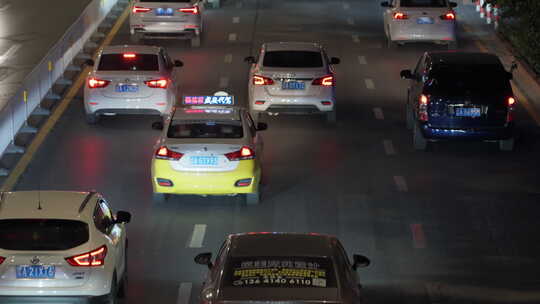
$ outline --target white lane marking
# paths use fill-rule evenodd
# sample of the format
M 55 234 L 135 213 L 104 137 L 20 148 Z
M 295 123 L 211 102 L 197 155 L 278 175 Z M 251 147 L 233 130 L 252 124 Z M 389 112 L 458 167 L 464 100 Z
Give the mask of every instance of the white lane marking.
M 207 225 L 205 224 L 195 224 L 194 227 L 189 245 L 187 246 L 190 248 L 201 248 L 202 246 L 206 230 Z
M 224 58 L 224 62 L 227 63 L 232 63 L 232 58 L 233 58 L 232 54 L 226 54 Z
M 382 109 L 378 107 L 374 108 L 373 107 L 373 111 L 376 119 L 380 120 L 384 120 L 384 117 Z
M 241 1 L 238 1 L 236 4 L 236 8 L 242 8 L 242 4 L 243 5 Z
M 235 33 L 230 33 L 228 37 L 228 40 L 231 41 L 236 41 L 237 39 L 237 34 Z
M 18 43 L 14 44 L 4 53 L 5 54 L 0 55 L 0 65 L 2 64 L 9 59 L 21 48 L 22 44 Z
M 343 8 L 346 10 L 348 10 L 350 7 L 349 3 L 343 3 Z
M 232 23 L 237 23 L 235 24 L 240 23 L 240 17 L 233 17 L 232 19 Z
M 391 140 L 384 140 L 383 143 L 385 151 L 387 155 L 395 155 L 396 153 L 395 149 Z
M 192 286 L 192 283 L 184 282 L 186 283 L 181 283 L 179 288 L 178 290 L 178 294 L 176 304 L 189 304 L 190 302 Z
M 404 177 L 402 176 L 394 176 L 393 178 L 396 185 L 398 191 L 403 192 L 407 192 L 408 190 L 407 184 Z
M 219 81 L 219 87 L 222 88 L 227 88 L 229 84 L 229 78 L 227 77 L 221 77 Z
M 351 17 L 350 16 L 347 20 L 347 23 L 350 25 L 354 25 L 355 23 L 354 19 Z
M 358 35 L 352 35 L 352 38 L 353 42 L 358 43 L 360 42 L 359 37 Z
M 368 64 L 367 63 L 365 56 L 358 56 L 358 60 L 359 64 L 364 65 Z
M 375 89 L 375 85 L 373 80 L 369 78 L 366 78 L 365 81 L 366 88 L 371 90 Z

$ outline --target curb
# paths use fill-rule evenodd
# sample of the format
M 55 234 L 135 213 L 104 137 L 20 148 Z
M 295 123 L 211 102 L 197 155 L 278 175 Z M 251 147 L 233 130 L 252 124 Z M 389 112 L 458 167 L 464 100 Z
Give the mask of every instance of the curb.
M 496 30 L 498 31 L 495 31 L 496 35 L 503 44 L 514 56 L 516 60 L 519 64 L 522 68 L 523 67 L 526 72 L 536 83 L 540 88 L 540 75 L 534 70 L 526 59 L 526 58 L 522 56 L 519 52 L 517 52 L 515 47 L 513 45 L 510 40 L 508 40 L 504 34 L 500 31 Z

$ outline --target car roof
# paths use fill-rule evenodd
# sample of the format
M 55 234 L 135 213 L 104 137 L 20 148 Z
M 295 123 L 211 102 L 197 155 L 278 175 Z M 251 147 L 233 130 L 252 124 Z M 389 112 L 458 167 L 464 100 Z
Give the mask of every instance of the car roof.
M 320 44 L 309 42 L 270 42 L 264 44 L 265 51 L 311 51 L 320 52 L 322 47 Z
M 476 52 L 457 52 L 449 51 L 447 52 L 430 52 L 427 54 L 431 57 L 433 64 L 441 63 L 453 65 L 453 64 L 470 65 L 480 65 L 484 64 L 491 65 L 502 65 L 499 59 L 495 54 Z
M 9 219 L 19 218 L 28 219 L 35 218 L 74 219 L 80 220 L 86 216 L 86 212 L 80 212 L 81 205 L 93 192 L 57 191 L 17 191 L 13 192 L 6 192 L 0 193 L 0 219 Z
M 240 113 L 241 109 L 236 107 L 218 106 L 188 106 L 186 107 L 180 107 L 176 108 L 172 119 L 175 120 L 236 120 L 238 121 L 242 119 Z
M 312 256 L 327 257 L 333 255 L 333 245 L 336 239 L 334 236 L 322 234 L 283 233 L 269 232 L 260 233 L 246 233 L 229 235 L 231 246 L 230 255 L 235 257 L 250 256 Z
M 158 53 L 161 48 L 157 46 L 135 45 L 113 45 L 111 46 L 107 46 L 102 49 L 102 54 L 116 54 L 120 53 L 131 52 L 145 54 L 158 54 Z

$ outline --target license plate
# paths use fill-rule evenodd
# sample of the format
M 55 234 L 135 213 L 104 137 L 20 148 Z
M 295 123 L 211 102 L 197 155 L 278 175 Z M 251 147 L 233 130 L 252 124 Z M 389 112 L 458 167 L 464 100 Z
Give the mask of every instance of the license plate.
M 157 8 L 155 11 L 156 16 L 173 16 L 174 14 L 174 10 L 171 8 Z
M 461 107 L 455 109 L 455 115 L 461 117 L 480 117 L 481 115 L 481 109 L 479 108 L 471 108 Z
M 190 159 L 190 161 L 192 165 L 205 166 L 217 166 L 218 162 L 217 163 L 218 158 L 215 156 L 191 156 Z
M 434 22 L 433 18 L 429 17 L 421 17 L 417 19 L 417 24 L 433 24 Z
M 28 266 L 16 266 L 16 278 L 19 279 L 54 279 L 55 275 L 55 266 L 33 265 Z
M 304 82 L 292 81 L 285 81 L 283 82 L 282 83 L 282 89 L 285 90 L 304 90 L 305 88 L 305 84 Z
M 115 92 L 126 93 L 133 93 L 138 92 L 138 88 L 139 89 L 137 85 L 117 85 L 115 90 L 117 91 Z

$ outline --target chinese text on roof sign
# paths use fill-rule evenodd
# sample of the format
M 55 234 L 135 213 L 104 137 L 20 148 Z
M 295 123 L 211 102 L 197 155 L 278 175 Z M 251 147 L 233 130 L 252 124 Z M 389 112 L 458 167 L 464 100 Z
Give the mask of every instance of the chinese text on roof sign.
M 184 96 L 183 104 L 186 105 L 234 105 L 234 100 L 233 96 Z

